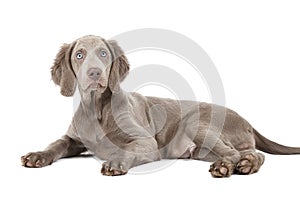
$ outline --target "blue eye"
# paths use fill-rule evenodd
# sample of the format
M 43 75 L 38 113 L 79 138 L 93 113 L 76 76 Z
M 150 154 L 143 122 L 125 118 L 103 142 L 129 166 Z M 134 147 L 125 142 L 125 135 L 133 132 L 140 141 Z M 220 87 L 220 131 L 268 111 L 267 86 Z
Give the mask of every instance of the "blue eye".
M 76 57 L 79 61 L 80 60 L 83 58 L 83 54 L 80 52 L 79 51 L 76 55 Z
M 107 53 L 105 50 L 101 50 L 100 54 L 101 56 L 102 57 L 106 57 Z

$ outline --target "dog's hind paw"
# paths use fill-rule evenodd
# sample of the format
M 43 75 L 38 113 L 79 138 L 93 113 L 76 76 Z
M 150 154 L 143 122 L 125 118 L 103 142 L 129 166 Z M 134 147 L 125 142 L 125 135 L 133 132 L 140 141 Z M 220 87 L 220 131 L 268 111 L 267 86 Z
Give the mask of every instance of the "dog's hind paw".
M 234 170 L 234 164 L 232 162 L 223 160 L 218 160 L 220 161 L 217 161 L 211 165 L 209 171 L 213 177 L 218 178 L 228 177 L 231 176 Z
M 125 168 L 125 164 L 121 162 L 116 162 L 110 161 L 112 162 L 104 162 L 102 165 L 101 173 L 104 175 L 109 176 L 116 176 L 123 175 L 127 174 L 128 170 Z
M 239 162 L 237 164 L 236 169 L 236 173 L 239 174 L 247 175 L 248 174 L 256 173 L 259 169 L 263 163 L 264 161 L 264 157 L 262 154 L 258 153 L 251 153 L 243 155 Z

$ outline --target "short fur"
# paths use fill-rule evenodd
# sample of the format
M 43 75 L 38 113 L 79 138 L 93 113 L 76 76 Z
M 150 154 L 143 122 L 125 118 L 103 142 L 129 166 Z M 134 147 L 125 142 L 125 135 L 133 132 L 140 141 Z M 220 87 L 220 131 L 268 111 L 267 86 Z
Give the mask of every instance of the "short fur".
M 76 40 L 71 44 L 64 44 L 57 55 L 51 73 L 54 83 L 61 87 L 61 94 L 65 96 L 73 96 L 77 83 L 81 97 L 81 102 L 74 116 L 71 124 L 66 134 L 60 139 L 51 144 L 43 151 L 29 153 L 21 158 L 24 167 L 42 167 L 48 165 L 57 160 L 64 157 L 76 156 L 88 150 L 100 159 L 105 160 L 101 170 L 102 174 L 112 176 L 126 174 L 130 168 L 141 164 L 164 159 L 180 158 L 201 160 L 213 162 L 209 170 L 213 177 L 229 177 L 232 173 L 243 174 L 251 174 L 257 172 L 264 161 L 264 155 L 255 151 L 257 149 L 274 154 L 300 154 L 300 148 L 287 147 L 271 141 L 261 135 L 245 120 L 232 110 L 212 104 L 190 101 L 181 101 L 152 97 L 146 97 L 136 93 L 130 93 L 123 91 L 120 87 L 120 83 L 126 76 L 129 70 L 129 63 L 122 50 L 115 41 L 107 41 L 100 37 L 94 36 L 86 36 Z

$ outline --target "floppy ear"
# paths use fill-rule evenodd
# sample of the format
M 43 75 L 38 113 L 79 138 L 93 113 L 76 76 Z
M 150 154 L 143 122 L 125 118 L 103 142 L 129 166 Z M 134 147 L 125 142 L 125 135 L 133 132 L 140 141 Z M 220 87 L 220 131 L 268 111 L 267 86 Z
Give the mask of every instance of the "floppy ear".
M 70 58 L 74 44 L 64 44 L 61 48 L 56 57 L 53 65 L 51 68 L 51 72 L 52 80 L 53 80 L 55 84 L 59 85 L 61 88 L 61 94 L 64 96 L 68 97 L 73 96 L 74 93 L 76 88 L 76 78 L 71 65 Z
M 129 71 L 129 63 L 123 51 L 117 43 L 117 42 L 113 40 L 109 40 L 108 43 L 112 56 L 112 63 L 109 76 L 108 85 L 110 89 L 113 93 L 116 92 L 118 92 L 120 89 L 120 82 L 124 80 Z

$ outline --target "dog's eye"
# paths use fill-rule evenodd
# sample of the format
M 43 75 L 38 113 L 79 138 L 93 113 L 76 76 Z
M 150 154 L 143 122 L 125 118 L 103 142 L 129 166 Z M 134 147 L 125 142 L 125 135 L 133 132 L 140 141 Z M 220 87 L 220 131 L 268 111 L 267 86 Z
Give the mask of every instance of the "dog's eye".
M 100 54 L 101 56 L 102 57 L 106 57 L 107 53 L 105 50 L 101 50 Z
M 83 58 L 83 54 L 80 52 L 79 51 L 76 55 L 76 57 L 79 61 L 80 60 Z

